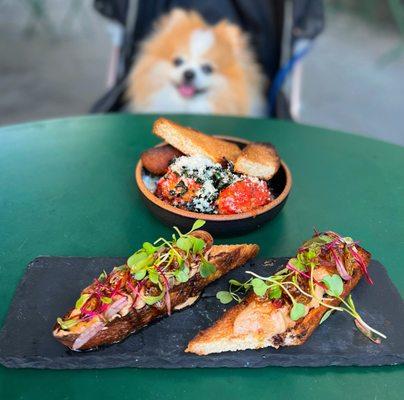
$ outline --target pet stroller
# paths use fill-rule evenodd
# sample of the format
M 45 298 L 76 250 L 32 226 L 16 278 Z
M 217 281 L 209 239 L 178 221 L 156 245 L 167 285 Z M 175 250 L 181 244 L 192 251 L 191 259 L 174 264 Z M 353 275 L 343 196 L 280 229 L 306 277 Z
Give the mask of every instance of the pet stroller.
M 151 31 L 154 21 L 175 7 L 198 11 L 209 23 L 213 24 L 225 18 L 241 27 L 249 36 L 252 47 L 270 83 L 268 95 L 268 116 L 285 119 L 292 119 L 290 102 L 282 90 L 285 79 L 299 61 L 308 51 L 313 40 L 322 30 L 324 26 L 323 0 L 156 0 L 94 0 L 95 9 L 114 23 L 115 35 L 115 55 L 112 56 L 109 73 L 109 91 L 95 103 L 90 112 L 95 113 L 118 112 L 125 108 L 125 94 L 127 76 L 134 61 L 139 44 Z

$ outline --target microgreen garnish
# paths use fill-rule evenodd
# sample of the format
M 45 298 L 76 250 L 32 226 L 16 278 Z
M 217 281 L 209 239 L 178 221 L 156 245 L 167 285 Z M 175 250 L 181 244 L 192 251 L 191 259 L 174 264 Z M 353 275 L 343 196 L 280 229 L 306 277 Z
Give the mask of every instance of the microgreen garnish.
M 205 256 L 207 243 L 200 237 L 192 234 L 206 223 L 202 220 L 196 220 L 188 232 L 182 233 L 178 228 L 174 227 L 175 232 L 170 241 L 160 237 L 154 243 L 144 242 L 141 248 L 128 258 L 126 264 L 116 268 L 108 275 L 104 270 L 90 287 L 80 296 L 75 305 L 75 318 L 64 321 L 59 318 L 58 323 L 62 329 L 68 329 L 81 321 L 87 321 L 95 316 L 102 318 L 112 303 L 122 301 L 123 306 L 129 294 L 132 298 L 133 307 L 143 307 L 145 303 L 150 306 L 163 301 L 169 315 L 171 311 L 170 289 L 175 285 L 186 282 L 197 273 L 203 278 L 207 278 L 216 272 L 216 268 Z
M 202 220 L 199 220 L 199 219 L 195 221 L 192 227 L 190 232 L 189 233 L 199 229 L 203 226 L 205 225 L 206 221 Z
M 180 236 L 176 243 L 177 247 L 187 252 L 193 247 L 193 243 L 191 239 L 189 237 L 183 236 L 181 238 Z
M 107 274 L 105 270 L 103 270 L 103 272 L 99 275 L 98 280 L 98 281 L 102 282 L 105 281 L 106 277 L 107 279 Z
M 87 293 L 83 293 L 77 301 L 76 300 L 75 307 L 77 309 L 81 309 L 87 301 L 91 296 L 91 294 Z
M 232 295 L 227 291 L 219 291 L 218 293 L 217 291 L 216 297 L 222 304 L 226 304 L 230 303 L 233 299 Z
M 332 310 L 328 310 L 322 317 L 319 324 L 321 325 L 325 320 L 327 320 L 334 310 L 330 309 Z
M 152 244 L 148 242 L 144 242 L 142 247 L 145 251 L 147 255 L 151 255 L 155 253 L 158 249 L 159 248 L 152 245 Z
M 147 270 L 145 269 L 143 269 L 138 272 L 134 274 L 134 278 L 139 281 L 143 279 L 146 275 L 147 274 Z
M 334 297 L 339 297 L 343 292 L 343 282 L 340 276 L 336 274 L 332 274 L 334 275 L 329 275 L 325 276 L 322 280 L 328 289 L 326 293 Z
M 110 304 L 112 301 L 113 300 L 109 297 L 104 296 L 100 298 L 101 302 L 105 304 Z
M 57 323 L 60 325 L 62 329 L 67 330 L 71 328 L 76 325 L 80 321 L 77 319 L 62 320 L 61 318 L 57 318 Z
M 163 291 L 157 296 L 144 296 L 143 299 L 147 305 L 152 305 L 158 302 L 162 299 L 164 295 L 164 291 Z
M 380 338 L 387 337 L 365 323 L 357 311 L 351 295 L 344 299 L 344 281 L 352 280 L 352 263 L 356 262 L 370 283 L 372 283 L 367 271 L 366 265 L 356 247 L 356 243 L 349 237 L 344 238 L 333 232 L 328 231 L 321 234 L 315 233 L 314 237 L 306 242 L 299 248 L 296 257 L 292 258 L 286 263 L 285 267 L 270 277 L 262 277 L 251 271 L 246 271 L 253 277 L 243 283 L 233 279 L 229 281 L 229 291 L 219 291 L 216 296 L 221 303 L 227 304 L 234 300 L 241 303 L 246 292 L 252 289 L 257 296 L 271 299 L 279 305 L 290 304 L 290 317 L 294 322 L 305 316 L 309 310 L 312 303 L 324 306 L 328 309 L 321 319 L 320 324 L 324 322 L 334 311 L 342 311 L 352 316 L 358 329 L 367 337 L 376 343 L 380 343 Z M 316 266 L 324 265 L 335 265 L 336 273 L 323 276 L 320 282 L 314 278 Z M 331 305 L 336 299 L 340 300 L 338 306 Z M 320 297 L 318 295 L 318 287 L 325 294 Z
M 301 318 L 305 316 L 307 314 L 307 310 L 304 304 L 296 302 L 294 302 L 290 312 L 290 316 L 292 320 L 296 321 Z
M 177 280 L 182 283 L 187 282 L 189 279 L 189 268 L 185 266 L 175 271 L 174 275 Z
M 341 277 L 345 280 L 351 280 L 352 278 L 346 270 L 343 262 L 341 258 L 333 247 L 330 250 L 334 258 L 337 270 Z
M 193 245 L 192 249 L 193 253 L 197 253 L 201 252 L 204 248 L 205 244 L 204 240 L 195 237 L 194 239 L 193 237 Z
M 216 267 L 211 263 L 210 263 L 204 259 L 202 259 L 202 264 L 200 268 L 200 275 L 204 278 L 206 278 L 212 274 L 216 272 Z
M 264 280 L 258 278 L 254 278 L 253 280 L 252 278 L 251 284 L 253 288 L 253 290 L 256 295 L 261 297 L 264 296 L 267 291 L 269 287 L 264 281 Z

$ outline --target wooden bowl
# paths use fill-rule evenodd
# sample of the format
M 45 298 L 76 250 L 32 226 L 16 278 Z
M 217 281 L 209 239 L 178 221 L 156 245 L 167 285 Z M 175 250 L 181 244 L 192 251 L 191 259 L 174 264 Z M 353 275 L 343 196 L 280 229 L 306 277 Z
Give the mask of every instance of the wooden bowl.
M 225 236 L 230 236 L 239 234 L 254 230 L 258 228 L 263 224 L 273 219 L 280 211 L 286 203 L 292 184 L 292 176 L 290 171 L 286 164 L 281 160 L 281 165 L 278 171 L 271 180 L 270 185 L 271 192 L 275 198 L 273 201 L 266 205 L 249 212 L 237 214 L 224 215 L 197 213 L 181 209 L 168 204 L 157 197 L 147 188 L 143 180 L 145 172 L 141 160 L 136 164 L 135 175 L 136 182 L 141 195 L 148 209 L 160 220 L 165 224 L 169 226 L 176 226 L 185 231 L 189 230 L 196 219 L 201 219 L 206 221 L 205 229 L 214 235 Z M 215 137 L 235 143 L 242 148 L 251 141 L 233 137 L 216 135 Z M 166 144 L 162 143 L 155 147 Z

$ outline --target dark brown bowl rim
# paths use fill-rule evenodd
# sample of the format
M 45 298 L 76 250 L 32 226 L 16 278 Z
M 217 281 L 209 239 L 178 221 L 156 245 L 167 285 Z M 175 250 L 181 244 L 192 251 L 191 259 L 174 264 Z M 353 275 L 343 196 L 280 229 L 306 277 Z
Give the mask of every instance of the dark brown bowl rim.
M 264 206 L 245 213 L 224 215 L 222 214 L 212 214 L 198 213 L 184 210 L 168 204 L 154 195 L 153 193 L 148 190 L 142 179 L 142 172 L 143 166 L 140 158 L 135 169 L 135 177 L 137 185 L 142 194 L 150 201 L 159 207 L 167 211 L 186 218 L 199 219 L 210 221 L 222 222 L 234 220 L 239 220 L 252 218 L 265 213 L 276 207 L 286 199 L 291 189 L 292 183 L 292 176 L 290 171 L 285 162 L 281 159 L 281 166 L 284 170 L 286 175 L 286 183 L 284 188 L 277 198 L 268 204 Z M 237 143 L 248 144 L 252 141 L 231 136 L 213 135 L 215 137 Z M 167 143 L 163 142 L 155 146 L 156 148 Z

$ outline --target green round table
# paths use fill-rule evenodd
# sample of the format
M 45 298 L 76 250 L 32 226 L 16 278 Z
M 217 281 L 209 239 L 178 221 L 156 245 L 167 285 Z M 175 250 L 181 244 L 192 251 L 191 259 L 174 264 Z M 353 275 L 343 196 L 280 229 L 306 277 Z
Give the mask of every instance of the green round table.
M 140 153 L 159 141 L 150 132 L 155 115 L 135 116 L 122 114 L 61 119 L 0 128 L 0 299 L 0 324 L 4 319 L 12 296 L 28 262 L 39 255 L 90 256 L 125 256 L 137 249 L 143 241 L 170 234 L 170 229 L 164 226 L 147 211 L 134 184 L 133 170 Z M 190 116 L 172 116 L 174 120 L 209 133 L 232 135 L 274 143 L 292 171 L 294 183 L 288 202 L 276 219 L 254 232 L 222 242 L 257 242 L 261 247 L 261 256 L 290 256 L 303 240 L 310 236 L 314 227 L 320 230 L 331 229 L 359 240 L 386 266 L 392 279 L 403 295 L 404 275 L 402 267 L 404 232 L 404 148 L 344 133 L 286 122 L 260 119 Z M 389 398 L 404 399 L 404 366 L 391 367 L 222 369 L 164 370 L 137 369 L 81 370 L 16 370 L 0 367 L 0 399 L 101 399 L 105 398 L 132 399 L 210 399 L 218 396 L 222 399 L 317 399 L 322 396 L 327 399 L 351 398 L 360 399 Z

